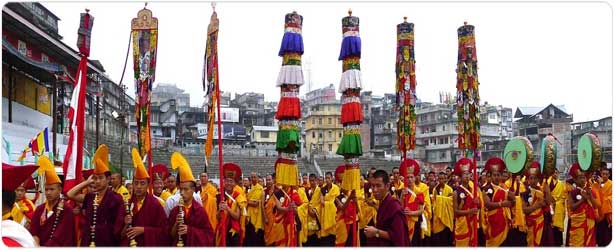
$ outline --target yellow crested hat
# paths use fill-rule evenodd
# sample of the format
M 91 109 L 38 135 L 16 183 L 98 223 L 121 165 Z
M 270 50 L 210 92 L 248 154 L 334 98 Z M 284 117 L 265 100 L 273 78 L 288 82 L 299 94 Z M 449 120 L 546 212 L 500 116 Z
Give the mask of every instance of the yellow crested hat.
M 41 176 L 44 172 L 45 180 L 45 185 L 57 184 L 60 183 L 61 185 L 61 181 L 57 174 L 56 174 L 54 166 L 51 162 L 50 159 L 43 155 L 39 157 L 38 162 L 39 167 L 38 172 Z
M 189 164 L 182 154 L 178 152 L 174 152 L 171 157 L 171 166 L 173 170 L 178 169 L 178 175 L 181 183 L 186 182 L 195 182 L 195 180 L 192 173 L 191 168 Z
M 94 162 L 95 166 L 94 170 L 94 174 L 103 174 L 110 171 L 108 165 L 109 165 L 108 156 L 108 148 L 105 144 L 101 144 L 98 148 L 95 153 L 92 161 Z
M 147 171 L 142 161 L 142 159 L 137 149 L 136 148 L 132 148 L 132 152 L 131 152 L 134 168 L 135 166 L 134 179 L 149 179 L 149 176 Z

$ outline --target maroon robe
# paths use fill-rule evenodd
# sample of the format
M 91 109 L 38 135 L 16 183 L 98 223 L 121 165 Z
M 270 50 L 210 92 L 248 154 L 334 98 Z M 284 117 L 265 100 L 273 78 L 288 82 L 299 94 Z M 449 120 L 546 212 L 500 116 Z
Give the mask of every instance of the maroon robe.
M 144 227 L 144 233 L 136 237 L 137 246 L 170 246 L 170 240 L 167 225 L 168 221 L 164 209 L 158 200 L 150 194 L 147 194 L 144 199 L 141 208 L 137 212 L 136 197 L 132 197 L 133 210 L 132 211 L 132 227 Z M 123 236 L 121 246 L 129 246 L 130 240 Z
M 99 205 L 98 204 L 95 231 L 95 240 L 96 246 L 120 246 L 120 235 L 124 225 L 125 207 L 122 197 L 118 194 L 111 190 L 111 188 L 107 188 L 106 192 Z M 88 194 L 86 194 L 83 202 L 82 211 L 84 215 L 84 222 L 81 228 L 81 245 L 86 247 L 90 245 L 91 238 L 90 237 L 91 232 L 90 225 L 92 224 L 93 202 L 95 196 L 92 192 Z
M 380 238 L 367 238 L 367 246 L 410 246 L 410 240 L 407 233 L 407 222 L 402 212 L 402 207 L 400 202 L 396 199 L 392 198 L 388 193 L 381 203 L 377 212 L 377 222 L 375 227 L 381 231 L 386 231 L 391 239 L 387 240 Z
M 53 214 L 47 218 L 42 222 L 41 218 L 45 210 L 46 203 L 39 205 L 36 209 L 33 216 L 29 230 L 32 236 L 37 236 L 40 241 L 40 246 L 76 246 L 76 240 L 74 230 L 74 226 L 75 220 L 72 206 L 64 202 L 64 207 L 61 213 L 55 230 L 53 233 L 53 238 L 50 240 L 53 226 L 55 224 L 57 207 L 59 202 L 53 208 Z
M 184 218 L 184 222 L 188 227 L 187 234 L 182 236 L 183 238 L 184 246 L 215 246 L 215 240 L 214 242 L 215 233 L 205 212 L 203 207 L 197 202 L 193 201 L 188 216 Z M 177 219 L 179 211 L 179 206 L 175 206 L 171 211 L 169 215 L 169 220 L 168 229 L 169 235 Z M 172 239 L 172 246 L 176 246 L 178 239 Z M 172 236 L 170 237 L 174 238 L 176 237 Z

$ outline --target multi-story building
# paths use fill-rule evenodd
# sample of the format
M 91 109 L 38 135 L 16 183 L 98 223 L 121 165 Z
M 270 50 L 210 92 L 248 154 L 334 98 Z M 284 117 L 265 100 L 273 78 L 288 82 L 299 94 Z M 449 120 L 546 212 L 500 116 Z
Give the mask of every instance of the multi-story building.
M 180 113 L 190 110 L 190 94 L 185 92 L 184 90 L 177 87 L 176 84 L 164 83 L 159 83 L 156 87 L 152 89 L 151 105 L 160 105 L 165 102 L 171 99 L 174 99 L 176 104 L 177 110 Z
M 434 104 L 423 102 L 418 104 L 416 109 L 417 121 L 416 137 L 417 145 L 422 145 L 424 148 L 424 158 L 420 159 L 427 168 L 433 171 L 438 172 L 443 170 L 448 167 L 453 167 L 454 164 L 461 155 L 460 151 L 457 147 L 456 141 L 458 136 L 457 125 L 458 121 L 454 104 Z
M 371 148 L 371 129 L 372 119 L 371 115 L 372 95 L 372 91 L 362 91 L 361 94 L 360 100 L 362 107 L 363 117 L 364 119 L 361 125 L 361 138 L 363 154 L 369 155 Z
M 572 130 L 571 131 L 572 135 L 571 144 L 571 151 L 570 155 L 573 159 L 577 159 L 577 149 L 580 138 L 586 133 L 592 133 L 596 134 L 599 140 L 601 145 L 602 155 L 602 160 L 610 164 L 612 160 L 612 117 L 610 116 L 600 119 L 591 121 L 579 122 L 571 123 Z
M 235 98 L 231 102 L 231 107 L 239 108 L 239 113 L 240 123 L 247 127 L 256 126 L 260 125 L 261 126 L 265 124 L 264 109 L 264 94 L 258 93 L 249 92 L 242 94 L 235 94 Z
M 398 152 L 396 143 L 397 133 L 397 126 L 398 114 L 394 111 L 395 99 L 395 94 L 386 94 L 381 98 L 374 96 L 370 99 L 375 100 L 372 104 L 370 113 L 371 119 L 371 132 L 372 134 L 371 147 L 370 151 L 374 157 L 384 157 L 393 155 Z
M 169 100 L 158 105 L 151 105 L 150 110 L 151 143 L 153 148 L 167 147 L 176 143 L 177 131 L 177 122 L 178 112 L 176 108 L 176 103 L 174 99 Z M 131 133 L 130 140 L 133 144 L 137 142 L 137 124 L 134 116 L 131 116 L 130 123 Z M 131 106 L 131 110 L 135 110 L 135 106 Z
M 336 156 L 337 148 L 343 135 L 343 125 L 340 123 L 341 119 L 341 105 L 337 100 L 336 102 L 321 104 L 316 104 L 311 107 L 308 113 L 304 118 L 305 124 L 305 143 L 307 156 L 324 156 L 331 157 Z
M 63 159 L 68 141 L 68 112 L 80 56 L 74 45 L 68 45 L 61 41 L 62 37 L 58 32 L 58 24 L 59 18 L 41 4 L 36 2 L 15 2 L 6 4 L 2 10 L 3 62 L 2 76 L 3 100 L 2 104 L 4 139 L 12 144 L 11 151 L 7 153 L 6 163 L 15 163 L 17 156 L 35 135 L 43 129 L 48 128 L 50 151 L 54 151 L 54 157 L 59 160 Z M 124 101 L 129 102 L 131 98 L 127 97 L 123 88 L 114 82 L 107 76 L 101 63 L 93 59 L 89 59 L 86 82 L 87 90 L 85 105 L 85 146 L 88 150 L 95 149 L 98 143 L 106 143 L 102 135 L 111 140 L 119 140 L 125 124 L 122 114 L 127 114 L 120 104 Z M 35 159 L 29 154 L 25 160 L 28 164 Z M 71 17 L 64 17 L 79 19 L 78 13 Z
M 513 122 L 512 109 L 504 107 L 500 105 L 495 106 L 486 103 L 480 107 L 480 123 L 481 141 L 484 142 L 496 140 L 501 140 L 513 137 L 513 130 L 512 126 Z
M 566 113 L 564 105 L 556 106 L 551 104 L 543 108 L 535 107 L 518 107 L 513 118 L 519 118 L 516 121 L 517 127 L 513 134 L 516 136 L 523 136 L 530 140 L 534 151 L 535 159 L 539 159 L 541 144 L 541 140 L 551 133 L 563 144 L 558 146 L 557 153 L 557 168 L 562 171 L 574 162 L 572 155 L 573 153 L 571 146 L 571 123 L 573 120 L 573 115 Z
M 336 101 L 336 90 L 334 85 L 332 84 L 331 84 L 327 87 L 326 87 L 310 91 L 310 92 L 306 93 L 304 98 L 307 108 L 312 106 L 318 104 L 328 103 Z

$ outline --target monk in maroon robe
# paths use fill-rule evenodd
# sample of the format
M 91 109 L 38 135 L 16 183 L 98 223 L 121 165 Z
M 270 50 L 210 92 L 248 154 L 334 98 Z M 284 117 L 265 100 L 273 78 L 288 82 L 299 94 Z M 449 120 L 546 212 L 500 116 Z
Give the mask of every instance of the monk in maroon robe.
M 388 191 L 390 187 L 390 182 L 388 174 L 382 170 L 377 170 L 374 175 L 372 187 L 376 199 L 377 199 L 381 202 L 377 212 L 376 227 L 368 226 L 364 229 L 367 240 L 367 246 L 410 246 L 410 240 L 407 231 L 408 226 L 405 218 L 402 212 L 402 207 L 400 203 L 397 199 L 392 198 Z
M 187 232 L 182 237 L 185 246 L 215 246 L 214 241 L 214 232 L 208 218 L 204 212 L 204 208 L 197 202 L 191 202 L 194 200 L 189 200 L 190 204 L 184 199 L 185 206 L 184 209 L 184 223 L 187 227 Z M 176 206 L 171 211 L 169 217 L 169 225 L 175 225 L 178 217 L 180 206 Z M 176 234 L 171 228 L 172 246 L 176 246 L 178 242 L 177 232 Z M 184 184 L 187 184 L 189 188 L 195 189 L 195 183 L 190 188 L 189 183 L 181 183 L 179 188 L 183 188 Z
M 94 156 L 95 167 L 92 175 L 87 180 L 80 183 L 67 192 L 67 196 L 72 200 L 83 203 L 81 211 L 85 220 L 81 228 L 81 246 L 90 246 L 92 239 L 92 232 L 91 227 L 94 224 L 94 239 L 95 246 L 120 246 L 120 235 L 124 225 L 125 209 L 122 197 L 109 188 L 110 176 L 111 174 L 108 167 L 108 150 L 105 145 L 101 145 L 96 152 Z M 90 187 L 93 188 L 93 193 L 83 194 L 80 191 L 86 187 Z M 94 216 L 94 201 L 97 196 L 97 204 L 98 204 L 96 213 Z
M 160 198 L 157 198 L 150 194 L 148 194 L 149 176 L 143 164 L 139 164 L 136 168 L 133 182 L 134 191 L 128 206 L 131 210 L 131 214 L 127 214 L 124 221 L 125 226 L 122 235 L 121 246 L 129 246 L 132 238 L 136 241 L 137 246 L 169 246 L 170 242 L 168 235 L 168 228 L 167 224 L 168 220 Z M 140 156 L 137 156 L 137 162 L 141 160 Z
M 177 181 L 179 182 L 179 190 L 183 202 L 182 206 L 176 206 L 170 211 L 169 218 L 169 233 L 172 240 L 172 246 L 176 246 L 180 238 L 185 246 L 215 246 L 214 238 L 215 234 L 208 217 L 205 212 L 203 207 L 198 202 L 194 202 L 193 196 L 196 186 L 195 180 L 192 174 L 191 169 L 187 161 L 180 153 L 176 152 L 171 156 L 171 164 L 173 169 L 178 169 Z M 181 208 L 183 211 L 183 223 L 178 223 L 178 216 Z
M 44 173 L 46 179 L 45 186 L 45 192 L 46 202 L 37 207 L 32 218 L 29 230 L 35 240 L 42 246 L 76 246 L 74 228 L 75 218 L 73 212 L 73 208 L 61 198 L 62 186 L 61 181 L 55 172 L 53 164 L 45 157 L 41 157 L 39 161 L 39 173 Z

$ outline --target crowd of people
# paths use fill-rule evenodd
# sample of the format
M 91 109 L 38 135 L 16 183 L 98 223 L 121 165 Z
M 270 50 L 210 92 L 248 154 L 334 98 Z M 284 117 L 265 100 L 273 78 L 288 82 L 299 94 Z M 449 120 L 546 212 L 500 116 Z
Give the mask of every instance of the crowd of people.
M 120 173 L 111 173 L 106 161 L 94 159 L 95 168 L 84 172 L 84 181 L 64 194 L 62 182 L 48 159 L 42 157 L 39 161 L 39 173 L 44 173 L 44 197 L 38 195 L 32 200 L 26 198 L 25 191 L 35 186 L 28 173 L 19 175 L 16 171 L 33 173 L 33 169 L 3 165 L 3 175 L 12 175 L 11 181 L 3 181 L 3 212 L 2 235 L 5 244 L 40 246 L 314 246 L 485 246 L 604 246 L 610 244 L 612 232 L 612 186 L 609 169 L 604 168 L 584 173 L 577 163 L 568 168 L 568 180 L 560 180 L 558 170 L 552 176 L 544 176 L 537 161 L 520 174 L 510 174 L 501 158 L 490 158 L 480 172 L 477 185 L 474 191 L 473 161 L 466 158 L 459 160 L 454 167 L 441 172 L 420 173 L 419 163 L 409 158 L 388 172 L 371 168 L 362 175 L 359 190 L 345 190 L 341 188 L 345 166 L 339 166 L 335 172 L 326 172 L 324 176 L 313 174 L 302 175 L 300 186 L 277 186 L 275 174 L 242 173 L 240 166 L 229 162 L 223 165 L 223 191 L 202 172 L 195 180 L 188 162 L 179 153 L 175 153 L 170 163 L 179 170 L 173 176 L 165 165 L 148 172 L 143 165 L 136 166 L 133 180 L 126 185 Z M 34 206 L 36 199 L 46 199 L 41 205 Z

